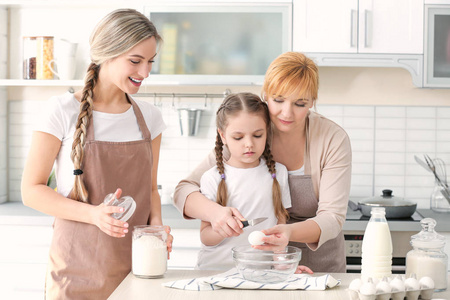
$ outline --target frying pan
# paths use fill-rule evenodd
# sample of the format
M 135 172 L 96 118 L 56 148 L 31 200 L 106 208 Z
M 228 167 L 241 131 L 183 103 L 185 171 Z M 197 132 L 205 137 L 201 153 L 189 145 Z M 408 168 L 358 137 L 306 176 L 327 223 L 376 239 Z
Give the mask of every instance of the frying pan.
M 353 211 L 360 210 L 364 216 L 371 217 L 371 209 L 374 207 L 385 207 L 386 217 L 387 219 L 402 218 L 408 218 L 412 216 L 416 210 L 418 203 L 398 197 L 392 196 L 392 190 L 386 189 L 381 192 L 383 193 L 381 196 L 368 198 L 360 201 L 357 204 L 350 200 L 348 205 Z

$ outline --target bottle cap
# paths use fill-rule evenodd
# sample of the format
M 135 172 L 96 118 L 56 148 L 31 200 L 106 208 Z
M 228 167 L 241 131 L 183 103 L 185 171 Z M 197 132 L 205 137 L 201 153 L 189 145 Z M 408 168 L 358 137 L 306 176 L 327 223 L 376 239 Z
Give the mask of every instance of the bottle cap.
M 434 229 L 436 225 L 436 221 L 431 218 L 425 218 L 421 220 L 422 230 L 417 234 L 413 235 L 411 238 L 411 246 L 419 248 L 440 248 L 444 247 L 445 243 L 445 237 L 437 233 Z

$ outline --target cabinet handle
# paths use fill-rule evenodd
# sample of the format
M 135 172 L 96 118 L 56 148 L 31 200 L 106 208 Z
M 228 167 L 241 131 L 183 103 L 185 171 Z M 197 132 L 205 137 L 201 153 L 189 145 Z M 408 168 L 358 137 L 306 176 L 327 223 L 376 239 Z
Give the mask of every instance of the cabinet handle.
M 372 31 L 372 15 L 371 11 L 367 10 L 365 10 L 365 34 L 364 45 L 367 49 L 367 47 L 371 47 L 372 37 L 371 35 Z
M 353 9 L 351 11 L 351 28 L 350 43 L 350 47 L 356 47 L 357 33 L 357 11 Z

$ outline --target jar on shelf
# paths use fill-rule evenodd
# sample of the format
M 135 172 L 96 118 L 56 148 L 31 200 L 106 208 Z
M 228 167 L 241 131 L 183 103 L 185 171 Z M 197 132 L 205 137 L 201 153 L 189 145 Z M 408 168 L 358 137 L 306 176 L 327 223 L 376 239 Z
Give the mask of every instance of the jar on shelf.
M 426 276 L 432 278 L 434 282 L 435 291 L 443 291 L 447 289 L 447 272 L 448 256 L 444 251 L 445 241 L 445 237 L 437 233 L 434 229 L 436 225 L 436 221 L 431 218 L 425 218 L 421 220 L 422 231 L 411 237 L 411 243 L 413 250 L 409 251 L 406 256 L 406 278 L 409 278 L 414 273 L 418 279 Z
M 154 225 L 142 225 L 140 226 L 135 226 L 132 235 L 132 272 L 136 277 L 143 278 L 158 278 L 163 277 L 167 269 L 167 246 L 166 242 L 167 238 L 167 234 L 164 226 Z
M 51 36 L 40 36 L 36 37 L 37 45 L 36 68 L 36 79 L 53 79 L 53 73 L 51 70 L 51 66 L 53 58 L 54 46 L 54 38 Z
M 37 44 L 36 37 L 30 36 L 28 37 L 23 37 L 23 79 L 36 79 L 36 64 L 37 48 Z

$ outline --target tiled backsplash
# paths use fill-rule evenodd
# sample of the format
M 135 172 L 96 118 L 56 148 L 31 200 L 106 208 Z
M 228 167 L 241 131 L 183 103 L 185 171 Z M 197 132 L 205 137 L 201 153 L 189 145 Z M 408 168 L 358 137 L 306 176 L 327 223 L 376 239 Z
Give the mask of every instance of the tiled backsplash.
M 382 189 L 392 189 L 394 195 L 418 201 L 418 208 L 429 208 L 429 198 L 434 185 L 434 177 L 415 162 L 414 155 L 429 154 L 432 158 L 437 157 L 442 158 L 445 162 L 450 163 L 450 107 L 377 106 L 337 105 L 319 105 L 316 110 L 342 126 L 350 136 L 353 153 L 353 162 L 352 183 L 350 197 L 355 200 L 381 194 Z M 212 150 L 215 140 L 215 112 L 221 101 L 216 99 L 206 107 L 202 114 L 198 135 L 194 137 L 184 137 L 180 135 L 179 122 L 176 108 L 179 104 L 173 105 L 170 100 L 164 99 L 159 105 L 168 128 L 163 134 L 158 175 L 158 182 L 166 189 L 170 190 L 184 177 Z M 9 143 L 9 201 L 20 201 L 20 179 L 31 138 L 32 124 L 42 102 L 33 100 L 8 101 L 9 123 L 8 139 Z M 190 105 L 203 107 L 203 103 L 199 101 Z M 189 104 L 192 99 L 182 99 L 181 103 Z

